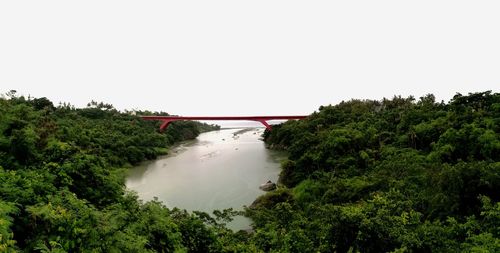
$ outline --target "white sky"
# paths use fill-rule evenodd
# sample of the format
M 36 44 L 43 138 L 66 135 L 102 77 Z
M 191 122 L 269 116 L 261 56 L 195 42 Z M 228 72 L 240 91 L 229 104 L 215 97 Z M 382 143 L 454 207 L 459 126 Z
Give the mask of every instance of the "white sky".
M 161 110 L 180 115 L 238 115 L 309 114 L 323 104 L 333 104 L 352 98 L 381 99 L 395 94 L 420 96 L 429 93 L 447 101 L 457 92 L 492 90 L 498 92 L 500 85 L 500 1 L 401 1 L 291 1 L 254 0 L 202 1 L 125 1 L 88 0 L 84 1 L 14 1 L 0 0 L 0 94 L 13 88 L 23 95 L 44 96 L 56 102 L 65 101 L 81 107 L 92 99 L 113 104 L 120 109 L 138 109 Z

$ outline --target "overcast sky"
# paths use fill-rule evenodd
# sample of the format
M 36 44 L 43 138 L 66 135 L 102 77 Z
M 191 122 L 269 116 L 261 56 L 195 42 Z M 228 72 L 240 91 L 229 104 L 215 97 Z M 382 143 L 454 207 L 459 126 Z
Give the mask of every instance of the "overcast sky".
M 64 101 L 81 107 L 92 99 L 113 104 L 120 109 L 161 110 L 180 115 L 238 115 L 309 114 L 323 104 L 333 104 L 353 98 L 379 99 L 397 94 L 421 96 L 433 92 L 438 99 L 448 100 L 457 92 L 464 93 L 487 90 L 500 91 L 500 1 L 401 1 L 275 1 L 269 0 L 229 1 L 125 1 L 88 0 L 84 1 L 0 1 L 0 94 L 13 89 L 24 95 L 45 96 L 55 102 Z

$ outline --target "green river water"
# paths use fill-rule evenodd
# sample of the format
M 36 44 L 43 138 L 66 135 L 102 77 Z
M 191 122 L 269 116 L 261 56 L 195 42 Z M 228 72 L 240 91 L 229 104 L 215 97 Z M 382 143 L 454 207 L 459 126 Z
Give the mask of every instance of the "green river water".
M 261 138 L 264 128 L 253 128 L 251 129 L 227 129 L 200 134 L 197 139 L 180 144 L 170 150 L 170 154 L 153 161 L 147 162 L 130 170 L 127 179 L 126 184 L 129 189 L 136 191 L 141 199 L 147 201 L 156 197 L 170 208 L 176 207 L 190 211 L 196 210 L 211 213 L 216 209 L 220 210 L 231 207 L 237 210 L 242 210 L 244 205 L 249 206 L 256 198 L 265 193 L 257 187 L 268 180 L 277 181 L 280 168 L 280 163 L 285 157 L 285 153 L 266 149 Z M 238 217 L 228 226 L 234 230 L 250 228 L 250 220 L 244 217 Z

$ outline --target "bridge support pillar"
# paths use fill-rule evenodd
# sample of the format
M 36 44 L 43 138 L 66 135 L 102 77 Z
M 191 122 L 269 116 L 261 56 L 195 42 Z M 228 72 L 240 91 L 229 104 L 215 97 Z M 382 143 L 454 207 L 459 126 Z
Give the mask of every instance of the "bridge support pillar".
M 160 127 L 160 132 L 163 132 L 173 120 L 163 120 L 163 122 Z
M 263 124 L 266 128 L 267 130 L 271 130 L 272 129 L 271 125 L 270 125 L 264 120 L 256 120 Z

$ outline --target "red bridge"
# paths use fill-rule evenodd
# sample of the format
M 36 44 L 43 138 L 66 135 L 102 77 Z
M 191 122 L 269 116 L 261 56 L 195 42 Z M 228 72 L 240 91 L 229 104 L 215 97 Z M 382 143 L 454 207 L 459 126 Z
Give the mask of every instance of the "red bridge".
M 235 120 L 256 121 L 260 122 L 269 130 L 271 130 L 271 126 L 266 121 L 273 120 L 281 120 L 302 119 L 308 116 L 189 116 L 191 117 L 185 116 L 140 116 L 145 120 L 159 120 L 164 122 L 160 127 L 160 131 L 161 131 L 168 127 L 169 124 L 174 121 L 185 120 Z

